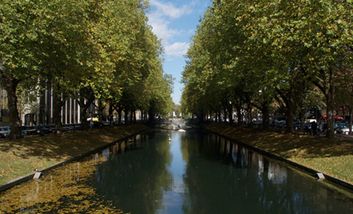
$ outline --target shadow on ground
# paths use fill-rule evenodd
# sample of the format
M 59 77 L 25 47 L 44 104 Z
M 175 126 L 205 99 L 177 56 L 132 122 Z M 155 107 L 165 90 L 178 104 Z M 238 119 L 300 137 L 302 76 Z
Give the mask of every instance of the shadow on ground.
M 286 134 L 275 132 L 265 131 L 243 128 L 230 127 L 230 126 L 216 124 L 207 126 L 211 130 L 229 137 L 254 146 L 258 147 L 267 151 L 276 153 L 286 158 L 298 157 L 307 158 L 344 156 L 353 155 L 353 139 L 341 137 L 337 137 L 333 139 L 328 139 L 324 137 L 320 137 L 298 134 Z
M 141 126 L 123 126 L 119 127 L 106 128 L 83 131 L 70 132 L 59 134 L 52 134 L 42 137 L 32 136 L 13 141 L 6 140 L 0 142 L 0 152 L 5 153 L 11 153 L 16 156 L 24 159 L 28 159 L 31 157 L 38 157 L 46 159 L 62 159 L 65 157 L 72 157 L 81 154 L 81 153 L 98 147 L 104 144 L 110 143 L 120 138 L 133 133 L 144 127 Z

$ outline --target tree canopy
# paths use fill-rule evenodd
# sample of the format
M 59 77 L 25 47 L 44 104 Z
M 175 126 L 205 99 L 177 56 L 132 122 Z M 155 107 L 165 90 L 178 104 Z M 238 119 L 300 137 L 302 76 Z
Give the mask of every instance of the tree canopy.
M 12 133 L 13 138 L 18 135 L 20 124 L 17 107 L 17 94 L 19 87 L 30 90 L 42 82 L 50 82 L 57 96 L 66 96 L 77 97 L 80 101 L 82 117 L 82 122 L 86 121 L 88 105 L 97 99 L 112 106 L 112 108 L 127 113 L 138 109 L 147 112 L 151 111 L 155 115 L 164 115 L 171 107 L 171 79 L 165 77 L 162 70 L 161 45 L 148 24 L 145 12 L 148 6 L 145 0 L 121 0 L 117 1 L 109 0 L 100 1 L 92 0 L 56 0 L 44 1 L 4 0 L 0 6 L 0 78 L 3 88 L 7 91 Z M 57 98 L 58 106 L 62 105 Z M 60 115 L 60 110 L 55 112 Z
M 188 60 L 183 77 L 185 88 L 182 99 L 184 111 L 197 115 L 201 120 L 211 116 L 221 120 L 220 115 L 225 115 L 228 121 L 232 122 L 233 108 L 237 111 L 237 120 L 240 125 L 245 117 L 251 119 L 254 108 L 262 113 L 263 125 L 267 128 L 269 121 L 269 113 L 283 108 L 287 119 L 287 131 L 293 131 L 293 121 L 304 104 L 309 102 L 303 98 L 310 99 L 313 91 L 319 91 L 323 95 L 329 122 L 328 134 L 333 135 L 333 114 L 336 100 L 335 92 L 340 86 L 335 79 L 341 75 L 352 76 L 353 50 L 353 2 L 348 0 L 344 1 L 328 0 L 317 1 L 305 0 L 283 1 L 267 1 L 263 0 L 247 1 L 217 0 L 210 7 L 201 21 L 188 53 Z

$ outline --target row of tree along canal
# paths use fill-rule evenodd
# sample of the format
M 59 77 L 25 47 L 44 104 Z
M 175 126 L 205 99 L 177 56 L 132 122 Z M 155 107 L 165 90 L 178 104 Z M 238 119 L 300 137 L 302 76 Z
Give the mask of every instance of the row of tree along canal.
M 20 122 L 18 108 L 21 99 L 26 100 L 31 97 L 37 97 L 46 89 L 52 90 L 54 95 L 54 101 L 53 121 L 57 127 L 61 126 L 61 109 L 64 104 L 63 100 L 68 97 L 75 98 L 79 102 L 82 125 L 87 126 L 88 108 L 96 101 L 109 105 L 109 112 L 110 116 L 116 111 L 121 114 L 122 110 L 127 115 L 136 110 L 140 110 L 151 118 L 168 113 L 172 103 L 170 95 L 172 82 L 171 77 L 163 74 L 161 62 L 161 44 L 147 23 L 146 11 L 147 5 L 145 1 L 137 0 L 105 1 L 85 0 L 73 1 L 65 0 L 39 1 L 4 0 L 0 6 L 1 19 L 0 44 L 0 79 L 3 87 L 7 92 L 9 115 L 11 126 L 11 138 L 19 137 Z
M 186 84 L 182 99 L 183 111 L 196 115 L 199 119 L 212 118 L 223 121 L 222 114 L 228 121 L 233 122 L 233 111 L 237 111 L 237 123 L 242 124 L 244 120 L 243 115 L 251 117 L 255 110 L 261 113 L 264 128 L 268 128 L 270 115 L 275 112 L 281 112 L 286 115 L 287 125 L 287 131 L 293 131 L 293 119 L 303 117 L 305 111 L 312 107 L 326 110 L 328 124 L 327 135 L 332 137 L 334 132 L 333 126 L 335 110 L 344 110 L 352 118 L 353 102 L 353 72 L 352 68 L 353 60 L 353 6 L 351 1 L 323 1 L 314 3 L 310 1 L 280 1 L 276 2 L 259 0 L 247 1 L 216 0 L 206 13 L 199 26 L 187 55 L 189 59 L 183 74 L 183 79 Z M 350 120 L 350 127 L 352 127 L 352 119 Z

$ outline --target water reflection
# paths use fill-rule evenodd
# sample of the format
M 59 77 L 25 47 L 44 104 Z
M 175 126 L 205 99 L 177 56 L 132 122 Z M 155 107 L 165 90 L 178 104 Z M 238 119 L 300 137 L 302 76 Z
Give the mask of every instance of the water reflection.
M 73 212 L 138 213 L 148 214 L 157 213 L 206 213 L 341 213 L 353 213 L 352 200 L 320 184 L 312 179 L 296 173 L 280 164 L 244 147 L 212 134 L 196 132 L 189 132 L 183 133 L 166 131 L 140 135 L 133 139 L 119 143 L 92 156 L 76 163 L 72 163 L 54 171 L 37 182 L 29 182 L 14 188 L 0 195 L 0 212 L 11 213 Z
M 108 161 L 103 163 L 97 167 L 96 174 L 96 178 L 93 182 L 94 187 L 96 188 L 97 194 L 102 195 L 105 199 L 110 201 L 124 211 L 132 213 L 154 213 L 162 207 L 163 192 L 171 188 L 172 178 L 168 170 L 168 166 L 172 158 L 169 151 L 170 145 L 168 142 L 168 135 L 159 133 L 151 133 L 146 141 L 139 147 L 135 147 L 133 152 L 114 156 Z
M 186 171 L 185 180 L 189 193 L 184 202 L 184 207 L 185 213 L 233 213 L 237 212 L 244 213 L 349 213 L 353 212 L 352 200 L 345 198 L 332 190 L 326 188 L 310 178 L 304 177 L 292 171 L 275 161 L 271 161 L 260 154 L 254 152 L 244 147 L 215 136 L 208 137 L 200 136 L 186 136 L 182 141 L 183 147 L 182 151 L 186 153 L 189 158 Z M 198 142 L 203 141 L 201 146 Z

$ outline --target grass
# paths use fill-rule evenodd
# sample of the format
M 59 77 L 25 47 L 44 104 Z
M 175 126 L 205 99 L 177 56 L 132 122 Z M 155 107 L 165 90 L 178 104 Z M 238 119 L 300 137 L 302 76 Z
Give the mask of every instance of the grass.
M 288 134 L 269 131 L 264 131 L 246 128 L 239 128 L 230 126 L 226 124 L 210 124 L 205 127 L 207 129 L 258 148 L 275 154 L 305 166 L 324 173 L 331 176 L 347 182 L 353 185 L 353 139 L 345 137 L 337 137 L 333 139 L 328 139 L 324 137 L 317 137 L 300 134 Z
M 81 131 L 68 132 L 60 134 L 51 134 L 43 137 L 37 136 L 32 136 L 12 141 L 8 140 L 0 141 L 0 185 L 4 184 L 15 178 L 31 173 L 36 169 L 42 169 L 84 153 L 95 149 L 99 147 L 138 132 L 146 128 L 144 125 L 139 124 L 135 125 L 131 125 Z

